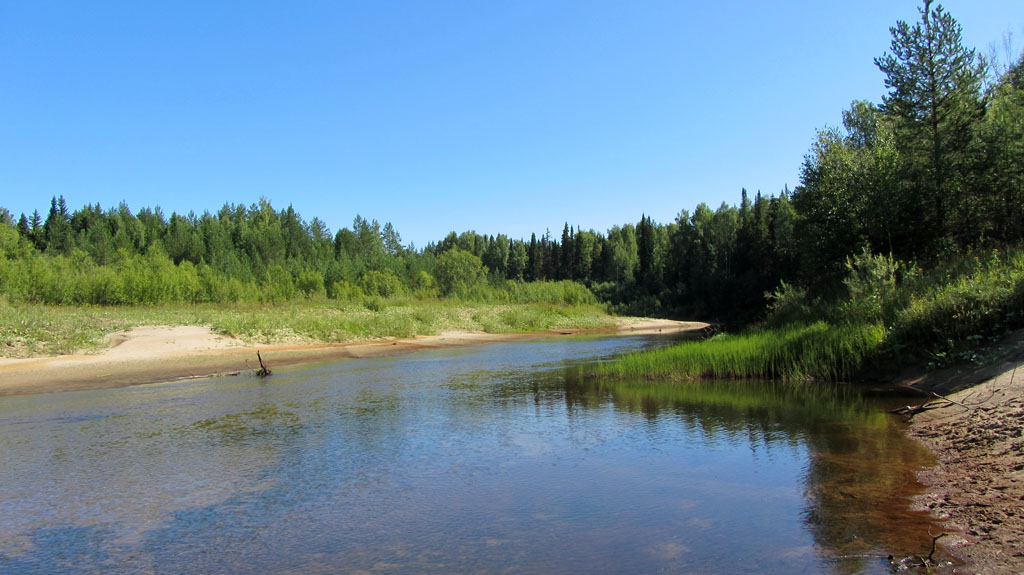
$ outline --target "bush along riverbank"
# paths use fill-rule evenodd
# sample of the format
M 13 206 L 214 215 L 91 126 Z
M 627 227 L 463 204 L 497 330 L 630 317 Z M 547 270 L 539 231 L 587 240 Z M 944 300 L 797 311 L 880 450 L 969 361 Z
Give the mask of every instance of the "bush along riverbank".
M 625 379 L 770 378 L 830 380 L 850 380 L 917 364 L 932 369 L 958 363 L 985 362 L 989 345 L 1012 330 L 1024 327 L 1024 248 L 1017 246 L 980 253 L 962 254 L 934 266 L 931 270 L 866 251 L 848 260 L 846 277 L 837 293 L 812 297 L 805 291 L 783 284 L 772 296 L 772 305 L 765 322 L 734 335 L 721 334 L 702 341 L 681 343 L 670 348 L 630 354 L 596 368 L 598 375 Z

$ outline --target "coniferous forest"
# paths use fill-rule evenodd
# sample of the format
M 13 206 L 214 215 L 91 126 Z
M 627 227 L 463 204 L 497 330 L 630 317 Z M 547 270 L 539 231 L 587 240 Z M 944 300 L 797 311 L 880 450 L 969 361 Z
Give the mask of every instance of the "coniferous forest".
M 673 222 L 656 222 L 639 212 L 636 220 L 600 232 L 567 222 L 559 234 L 544 230 L 523 239 L 456 231 L 422 248 L 404 244 L 394 226 L 356 216 L 351 226 L 333 232 L 317 217 L 306 219 L 290 206 L 280 209 L 263 198 L 251 205 L 227 204 L 214 213 L 165 214 L 157 207 L 88 205 L 72 210 L 60 196 L 28 215 L 0 211 L 0 295 L 15 303 L 118 305 L 185 303 L 273 302 L 307 298 L 354 300 L 367 297 L 463 298 L 489 300 L 519 282 L 570 281 L 584 285 L 615 312 L 749 323 L 765 317 L 766 305 L 798 292 L 808 302 L 845 296 L 854 262 L 873 256 L 886 258 L 905 273 L 920 274 L 948 260 L 1006 251 L 1024 239 L 1024 56 L 1002 65 L 961 44 L 961 27 L 950 14 L 926 1 L 918 21 L 893 26 L 891 47 L 875 60 L 888 92 L 881 102 L 854 101 L 842 115 L 844 126 L 821 129 L 803 161 L 800 185 L 774 194 L 738 192 L 737 203 L 684 209 Z

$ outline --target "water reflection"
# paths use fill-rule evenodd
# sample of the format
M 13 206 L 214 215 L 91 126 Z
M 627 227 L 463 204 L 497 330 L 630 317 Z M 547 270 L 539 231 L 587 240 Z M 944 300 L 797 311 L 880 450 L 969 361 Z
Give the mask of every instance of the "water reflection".
M 927 539 L 927 519 L 904 511 L 913 467 L 925 461 L 921 449 L 904 438 L 874 402 L 844 387 L 742 382 L 687 384 L 612 383 L 583 378 L 581 365 L 631 349 L 664 344 L 656 338 L 559 338 L 546 341 L 431 352 L 393 358 L 278 369 L 270 380 L 231 378 L 194 383 L 0 400 L 0 573 L 213 572 L 217 573 L 456 572 L 632 573 L 658 571 L 688 573 L 886 572 L 885 561 L 855 556 L 918 551 Z
M 927 552 L 933 521 L 925 514 L 909 511 L 908 499 L 920 490 L 913 471 L 935 463 L 929 454 L 917 444 L 906 440 L 900 431 L 900 424 L 883 410 L 880 400 L 868 400 L 861 391 L 851 386 L 802 382 L 710 381 L 684 383 L 648 382 L 582 381 L 578 369 L 567 369 L 566 379 L 575 390 L 574 397 L 589 408 L 597 408 L 607 400 L 620 409 L 639 411 L 652 420 L 664 417 L 678 417 L 708 442 L 716 437 L 739 438 L 753 450 L 760 450 L 770 455 L 773 449 L 800 447 L 806 449 L 807 463 L 803 480 L 806 503 L 801 517 L 833 572 L 852 573 L 884 569 L 887 563 L 882 560 L 889 551 L 903 554 Z

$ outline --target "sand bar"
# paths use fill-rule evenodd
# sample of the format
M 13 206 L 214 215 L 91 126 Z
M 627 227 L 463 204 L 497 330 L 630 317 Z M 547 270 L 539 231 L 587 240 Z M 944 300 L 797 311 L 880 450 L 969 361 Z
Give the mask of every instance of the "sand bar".
M 299 363 L 391 355 L 425 349 L 473 345 L 581 333 L 601 333 L 634 335 L 691 331 L 708 327 L 704 323 L 649 319 L 622 319 L 617 328 L 596 331 L 570 330 L 523 334 L 492 334 L 480 332 L 453 332 L 420 337 L 330 344 L 275 345 L 252 345 L 214 333 L 205 326 L 145 326 L 107 336 L 111 346 L 100 354 L 82 354 L 22 359 L 0 359 L 0 396 L 112 388 L 151 383 L 206 377 L 220 374 L 254 372 L 259 366 L 255 357 L 258 349 L 270 367 Z

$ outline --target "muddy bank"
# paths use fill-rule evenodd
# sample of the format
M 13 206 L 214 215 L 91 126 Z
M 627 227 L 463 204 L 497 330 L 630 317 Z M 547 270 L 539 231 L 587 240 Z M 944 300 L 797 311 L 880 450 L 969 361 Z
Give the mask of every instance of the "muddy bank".
M 1024 573 L 1024 380 L 1024 336 L 1019 333 L 1010 339 L 1001 359 L 985 367 L 958 373 L 950 371 L 937 373 L 911 383 L 916 389 L 949 397 L 950 402 L 933 397 L 935 408 L 914 416 L 908 432 L 936 454 L 939 465 L 920 473 L 919 478 L 927 487 L 926 493 L 916 498 L 915 504 L 942 519 L 949 535 L 941 540 L 948 552 L 965 563 L 955 568 L 955 572 L 983 575 Z
M 257 348 L 270 367 L 300 363 L 391 355 L 425 349 L 473 345 L 504 341 L 583 333 L 579 330 L 522 334 L 494 334 L 471 332 L 455 332 L 421 337 L 332 344 L 274 345 L 254 346 L 241 341 L 212 333 L 209 328 L 196 326 L 146 326 L 108 336 L 111 346 L 102 353 L 23 359 L 0 359 L 0 396 L 110 388 L 236 373 L 252 373 L 259 367 L 256 357 Z M 616 328 L 594 332 L 630 335 L 679 332 L 703 329 L 707 324 L 696 322 L 624 319 Z

